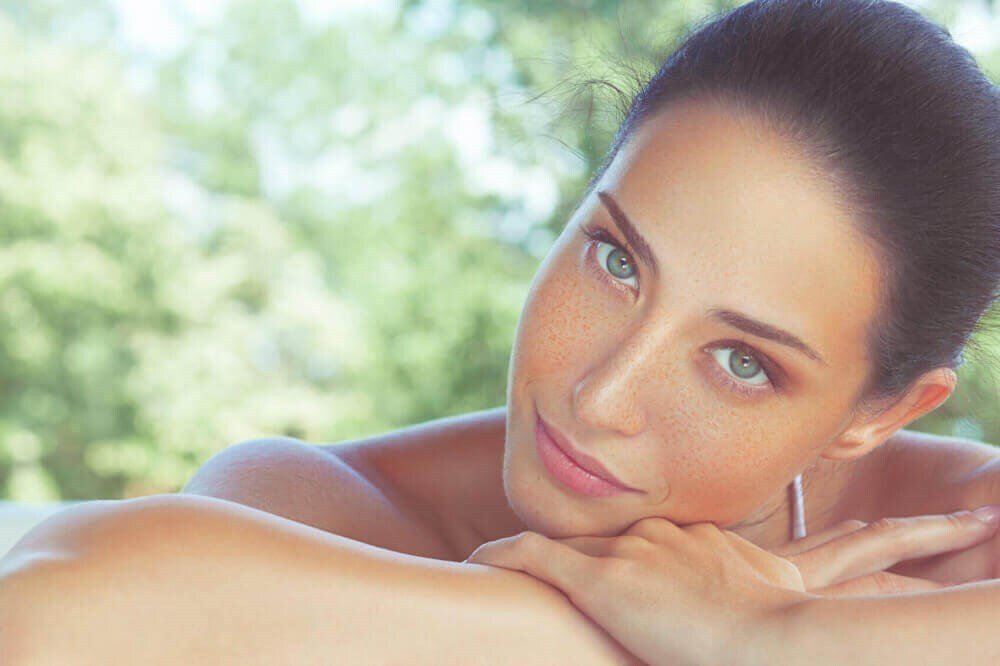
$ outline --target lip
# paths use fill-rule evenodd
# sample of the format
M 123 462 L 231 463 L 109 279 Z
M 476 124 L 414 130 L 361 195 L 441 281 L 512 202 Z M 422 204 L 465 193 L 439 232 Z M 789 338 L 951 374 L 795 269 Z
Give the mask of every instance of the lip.
M 566 486 L 575 491 L 592 496 L 605 496 L 639 491 L 624 484 L 597 460 L 575 448 L 567 437 L 548 423 L 537 413 L 535 430 L 538 455 L 549 473 Z

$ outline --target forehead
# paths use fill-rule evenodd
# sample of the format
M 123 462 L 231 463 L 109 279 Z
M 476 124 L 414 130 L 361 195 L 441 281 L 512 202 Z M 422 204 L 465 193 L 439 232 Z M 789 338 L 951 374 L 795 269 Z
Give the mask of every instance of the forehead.
M 817 348 L 832 366 L 857 362 L 863 358 L 863 332 L 875 309 L 875 258 L 856 230 L 857 222 L 839 200 L 831 185 L 815 175 L 796 147 L 751 116 L 738 115 L 708 102 L 688 101 L 646 119 L 620 151 L 595 189 L 608 190 L 643 234 L 659 258 L 661 275 L 654 289 L 675 305 L 683 299 L 700 311 L 714 306 L 731 307 L 787 329 Z

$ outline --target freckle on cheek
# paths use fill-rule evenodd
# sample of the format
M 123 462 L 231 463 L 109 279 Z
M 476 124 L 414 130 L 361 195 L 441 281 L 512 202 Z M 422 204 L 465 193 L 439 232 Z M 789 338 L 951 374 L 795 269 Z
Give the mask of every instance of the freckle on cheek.
M 536 351 L 550 363 L 556 366 L 563 365 L 569 361 L 568 357 L 579 352 L 579 347 L 593 336 L 592 326 L 582 308 L 575 302 L 572 290 L 564 287 L 554 287 L 551 291 L 545 290 L 539 292 L 529 319 L 531 344 L 537 347 Z

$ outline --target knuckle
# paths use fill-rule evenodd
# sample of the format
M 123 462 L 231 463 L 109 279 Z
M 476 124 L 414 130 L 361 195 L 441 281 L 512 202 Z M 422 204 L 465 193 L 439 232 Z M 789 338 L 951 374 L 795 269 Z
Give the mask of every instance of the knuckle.
M 731 531 L 722 529 L 713 525 L 714 530 L 705 533 L 716 538 L 727 546 L 739 551 L 741 545 L 746 546 L 754 550 L 765 550 L 751 542 L 748 541 L 743 537 Z
M 521 531 L 515 538 L 513 544 L 516 548 L 527 550 L 531 550 L 537 547 L 544 538 L 541 534 L 533 531 Z
M 875 586 L 880 592 L 889 594 L 899 592 L 900 588 L 898 582 L 894 576 L 883 570 L 872 575 L 871 578 Z
M 789 587 L 799 590 L 805 590 L 804 580 L 800 570 L 794 562 L 786 559 L 781 564 L 782 581 Z
M 868 524 L 866 529 L 873 533 L 878 534 L 888 533 L 898 529 L 901 524 L 899 519 L 894 517 L 882 517 Z
M 662 538 L 668 533 L 671 525 L 668 520 L 658 517 L 645 517 L 635 522 L 626 530 L 625 534 L 641 537 L 651 540 Z
M 857 530 L 866 527 L 869 523 L 856 519 L 848 519 L 839 523 L 838 527 L 842 527 L 846 529 Z
M 975 519 L 971 511 L 961 511 L 959 512 L 946 514 L 945 518 L 956 531 L 962 531 Z
M 619 557 L 628 556 L 641 552 L 650 545 L 649 541 L 641 536 L 628 534 L 616 538 L 609 544 L 609 551 L 611 555 Z
M 691 533 L 706 536 L 714 534 L 721 534 L 721 532 L 717 526 L 711 522 L 706 521 L 689 524 L 684 527 L 685 530 Z

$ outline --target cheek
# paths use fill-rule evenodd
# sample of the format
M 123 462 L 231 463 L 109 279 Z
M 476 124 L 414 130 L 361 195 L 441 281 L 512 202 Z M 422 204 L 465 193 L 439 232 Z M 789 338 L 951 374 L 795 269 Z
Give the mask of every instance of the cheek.
M 681 523 L 712 521 L 735 522 L 756 510 L 782 486 L 785 477 L 797 462 L 788 452 L 805 449 L 797 443 L 799 435 L 789 431 L 787 421 L 777 410 L 767 414 L 753 414 L 730 406 L 710 393 L 693 389 L 685 383 L 678 383 L 671 396 L 661 407 L 655 427 L 660 436 L 660 447 L 651 455 L 649 468 L 659 470 L 660 477 L 652 482 L 662 484 L 657 500 L 666 515 Z
M 588 295 L 588 288 L 567 250 L 562 256 L 547 264 L 537 274 L 527 297 L 519 319 L 514 350 L 514 362 L 519 371 L 525 374 L 527 380 L 534 380 L 544 375 L 559 375 L 586 362 L 591 355 L 587 351 L 592 344 L 597 331 L 594 327 L 594 313 L 599 310 L 593 300 L 593 294 Z
M 817 445 L 836 436 L 840 426 L 836 410 L 803 401 L 795 405 L 787 404 L 758 413 L 746 413 L 719 405 L 696 407 L 691 403 L 673 403 L 658 424 L 665 448 L 652 459 L 670 493 L 665 497 L 664 512 L 679 522 L 685 523 L 709 520 L 727 524 L 738 523 L 782 495 L 795 471 L 803 468 L 814 458 Z

